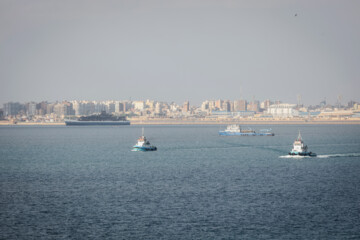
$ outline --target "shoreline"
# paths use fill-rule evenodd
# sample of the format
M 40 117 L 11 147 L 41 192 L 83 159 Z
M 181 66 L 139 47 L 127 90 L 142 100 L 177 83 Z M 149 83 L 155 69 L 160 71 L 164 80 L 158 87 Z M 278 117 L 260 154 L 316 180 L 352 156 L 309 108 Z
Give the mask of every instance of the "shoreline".
M 294 120 L 272 120 L 268 121 L 262 120 L 251 120 L 229 121 L 223 121 L 219 120 L 215 121 L 183 120 L 130 120 L 131 125 L 228 125 L 232 124 L 247 125 L 360 125 L 360 120 L 312 120 L 308 121 Z M 0 121 L 0 126 L 61 126 L 65 126 L 64 122 L 47 123 L 25 122 L 19 122 L 15 124 L 7 121 Z
M 132 126 L 133 125 L 229 125 L 233 124 L 246 125 L 292 125 L 290 124 L 297 125 L 315 125 L 313 124 L 324 125 L 359 125 L 360 121 L 306 121 L 308 122 L 302 121 L 281 121 L 277 120 L 271 121 L 257 121 L 255 120 L 251 121 L 247 120 L 249 121 L 131 121 Z

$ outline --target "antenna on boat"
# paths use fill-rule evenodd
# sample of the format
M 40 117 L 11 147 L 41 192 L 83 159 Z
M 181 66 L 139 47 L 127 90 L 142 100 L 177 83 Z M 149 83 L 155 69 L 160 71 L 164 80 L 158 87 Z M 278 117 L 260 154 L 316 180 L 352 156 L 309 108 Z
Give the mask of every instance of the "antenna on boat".
M 299 129 L 298 140 L 301 140 L 301 134 Z
M 142 136 L 144 136 L 144 127 L 142 127 Z

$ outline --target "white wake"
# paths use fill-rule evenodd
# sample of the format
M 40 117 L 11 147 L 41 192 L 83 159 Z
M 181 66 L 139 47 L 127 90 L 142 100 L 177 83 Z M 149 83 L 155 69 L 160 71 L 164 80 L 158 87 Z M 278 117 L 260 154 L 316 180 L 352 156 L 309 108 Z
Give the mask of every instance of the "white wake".
M 347 157 L 360 157 L 360 153 L 347 153 L 343 154 L 334 154 L 322 155 L 318 155 L 315 157 L 306 156 L 290 155 L 279 156 L 279 158 L 294 158 L 298 159 L 307 158 L 330 158 Z
M 345 157 L 360 157 L 360 153 L 347 153 L 343 154 L 337 154 L 321 155 L 316 156 L 319 158 L 330 158 Z

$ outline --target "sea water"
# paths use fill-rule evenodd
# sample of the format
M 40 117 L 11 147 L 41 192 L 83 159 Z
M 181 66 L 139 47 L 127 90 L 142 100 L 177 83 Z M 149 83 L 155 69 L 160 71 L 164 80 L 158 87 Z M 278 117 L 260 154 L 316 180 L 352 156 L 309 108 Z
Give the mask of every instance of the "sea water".
M 360 125 L 275 125 L 271 126 L 255 126 L 256 129 L 269 128 L 275 133 L 274 137 L 249 137 L 219 136 L 217 132 L 227 126 L 145 126 L 145 136 L 159 149 L 155 152 L 131 152 L 132 147 L 141 133 L 142 126 L 53 126 L 49 127 L 21 126 L 0 127 L 0 239 L 360 239 Z M 317 157 L 290 158 L 286 155 L 291 149 L 299 130 L 310 151 L 317 153 Z

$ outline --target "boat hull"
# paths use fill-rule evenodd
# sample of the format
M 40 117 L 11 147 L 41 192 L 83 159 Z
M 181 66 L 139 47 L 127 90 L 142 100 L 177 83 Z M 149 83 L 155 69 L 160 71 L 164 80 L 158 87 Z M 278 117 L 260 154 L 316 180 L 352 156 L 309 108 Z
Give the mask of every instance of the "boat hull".
M 237 132 L 233 132 L 219 131 L 219 135 L 222 136 L 273 136 L 276 134 L 272 133 L 257 133 L 249 132 L 251 133 Z
M 289 155 L 294 156 L 303 156 L 316 157 L 317 155 L 316 153 L 308 152 L 289 152 Z
M 157 147 L 135 147 L 131 150 L 134 151 L 139 151 L 143 152 L 150 151 L 157 151 Z
M 130 121 L 86 121 L 70 120 L 66 120 L 65 123 L 68 126 L 81 126 L 98 125 L 130 125 Z

